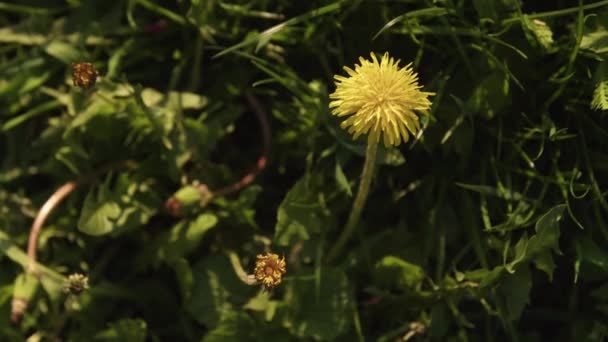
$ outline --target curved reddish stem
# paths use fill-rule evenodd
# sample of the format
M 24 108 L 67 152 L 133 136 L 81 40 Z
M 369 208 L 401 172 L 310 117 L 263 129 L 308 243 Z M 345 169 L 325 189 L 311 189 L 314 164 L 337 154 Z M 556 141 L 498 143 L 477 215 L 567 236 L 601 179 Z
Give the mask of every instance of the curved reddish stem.
M 45 202 L 38 212 L 31 227 L 28 242 L 27 252 L 29 259 L 27 270 L 28 273 L 36 273 L 35 267 L 37 262 L 37 244 L 39 235 L 46 220 L 50 214 L 68 195 L 74 191 L 79 184 L 90 181 L 102 173 L 114 168 L 123 166 L 132 167 L 134 166 L 134 162 L 130 160 L 124 160 L 126 161 L 114 162 L 102 167 L 90 174 L 84 176 L 76 180 L 70 181 L 64 184 L 55 191 Z
M 28 241 L 27 253 L 29 258 L 28 271 L 29 272 L 34 274 L 35 270 L 38 237 L 43 226 L 47 218 L 57 205 L 61 203 L 77 186 L 77 181 L 69 181 L 56 190 L 47 200 L 41 208 L 36 216 L 31 228 Z

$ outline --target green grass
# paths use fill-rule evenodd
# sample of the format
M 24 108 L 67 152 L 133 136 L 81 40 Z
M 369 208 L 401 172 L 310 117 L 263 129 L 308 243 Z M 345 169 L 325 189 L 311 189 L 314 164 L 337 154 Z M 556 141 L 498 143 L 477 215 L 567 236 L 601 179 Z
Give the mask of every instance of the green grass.
M 396 0 L 286 1 L 25 0 L 0 2 L 0 301 L 0 341 L 36 340 L 191 341 L 603 341 L 608 335 L 608 151 L 608 1 L 456 1 Z M 360 223 L 341 254 L 326 261 L 349 215 L 364 161 L 365 136 L 354 142 L 330 113 L 328 94 L 334 91 L 333 76 L 371 52 L 391 54 L 406 64 L 412 61 L 424 90 L 437 93 L 419 139 L 396 148 L 379 148 L 375 173 Z M 257 255 L 269 250 L 287 257 L 287 275 L 272 292 L 244 284 L 237 260 L 251 274 Z M 53 207 L 38 237 L 36 265 L 30 265 L 27 253 L 29 232 L 37 213 L 56 190 L 70 181 L 76 188 Z M 71 84 L 72 63 L 92 62 L 101 75 L 94 88 L 82 90 Z M 65 294 L 60 287 L 73 272 L 87 274 L 90 288 L 79 296 Z M 10 323 L 12 296 L 25 296 L 29 305 L 21 322 Z M 38 274 L 41 286 L 21 283 L 21 274 Z

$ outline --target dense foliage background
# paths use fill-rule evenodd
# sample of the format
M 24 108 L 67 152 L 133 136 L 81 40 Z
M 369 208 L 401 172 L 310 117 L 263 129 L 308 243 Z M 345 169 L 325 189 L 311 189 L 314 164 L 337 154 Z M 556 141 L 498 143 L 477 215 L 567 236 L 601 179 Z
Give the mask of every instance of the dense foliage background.
M 358 0 L 328 1 L 257 0 L 163 0 L 19 0 L 0 4 L 0 341 L 91 341 L 263 341 L 318 340 L 362 341 L 602 341 L 608 334 L 608 183 L 608 119 L 608 1 Z M 431 115 L 423 121 L 424 133 L 413 142 L 382 151 L 362 221 L 344 253 L 333 262 L 324 260 L 347 218 L 363 163 L 365 137 L 353 142 L 328 110 L 328 94 L 334 90 L 333 76 L 371 52 L 389 52 L 404 64 L 412 62 L 426 91 L 435 92 Z M 37 243 L 41 286 L 32 291 L 22 282 L 28 259 L 25 253 L 30 228 L 38 210 L 59 187 L 76 180 L 75 190 L 49 215 Z M 283 283 L 271 292 L 241 283 L 230 263 L 238 260 L 251 273 L 256 255 L 270 250 L 287 258 L 287 273 Z M 264 153 L 264 131 L 255 115 L 266 115 L 273 130 L 266 168 L 252 184 L 237 192 L 221 192 L 208 202 L 192 189 L 206 185 L 212 192 L 239 181 Z M 80 89 L 72 84 L 72 63 L 91 62 L 101 75 L 92 89 Z M 78 272 L 89 276 L 90 289 L 78 297 L 61 291 L 67 275 Z M 10 323 L 12 295 L 26 296 L 30 304 L 21 322 Z

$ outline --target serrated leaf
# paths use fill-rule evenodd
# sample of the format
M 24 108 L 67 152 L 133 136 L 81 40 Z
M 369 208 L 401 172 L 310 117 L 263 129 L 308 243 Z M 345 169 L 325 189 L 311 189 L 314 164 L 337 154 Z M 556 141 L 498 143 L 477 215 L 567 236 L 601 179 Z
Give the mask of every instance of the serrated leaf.
M 145 224 L 156 213 L 160 201 L 151 191 L 149 186 L 144 182 L 134 181 L 125 173 L 118 175 L 112 190 L 107 183 L 100 185 L 91 189 L 85 199 L 78 223 L 78 229 L 86 234 L 98 236 L 111 233 L 120 234 Z M 109 184 L 110 177 L 107 181 Z
M 277 244 L 283 246 L 288 246 L 300 240 L 308 240 L 311 234 L 319 231 L 322 224 L 321 215 L 321 208 L 318 199 L 317 194 L 311 190 L 309 182 L 312 182 L 312 176 L 305 176 L 298 181 L 287 194 L 279 207 L 277 215 L 277 223 L 275 229 L 274 239 Z
M 300 338 L 314 338 L 318 340 L 330 341 L 347 331 L 352 321 L 354 304 L 348 279 L 342 271 L 337 269 L 322 269 L 317 278 L 314 272 L 308 272 L 295 277 L 289 280 L 286 289 L 285 300 L 288 312 L 284 325 L 288 326 L 291 333 Z
M 85 199 L 79 220 L 77 225 L 79 230 L 84 233 L 91 235 L 98 236 L 110 233 L 114 230 L 116 220 L 120 214 L 120 208 L 117 202 L 111 195 L 105 184 L 101 185 L 98 189 L 94 188 L 90 190 Z
M 596 31 L 587 33 L 584 34 L 581 40 L 580 48 L 585 50 L 589 50 L 598 54 L 608 54 L 608 31 L 599 25 Z
M 608 80 L 597 83 L 595 90 L 594 89 L 593 99 L 591 103 L 591 108 L 595 110 L 608 110 Z

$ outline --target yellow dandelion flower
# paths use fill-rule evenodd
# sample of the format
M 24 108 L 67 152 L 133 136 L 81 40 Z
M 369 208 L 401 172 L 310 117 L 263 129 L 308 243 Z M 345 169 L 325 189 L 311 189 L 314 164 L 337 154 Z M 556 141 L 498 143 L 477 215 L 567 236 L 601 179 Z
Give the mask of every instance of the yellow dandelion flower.
M 254 274 L 256 280 L 260 283 L 264 285 L 266 289 L 271 289 L 281 283 L 282 277 L 286 272 L 286 267 L 285 258 L 279 258 L 278 254 L 271 253 L 267 253 L 264 255 L 257 255 L 257 260 L 255 265 Z
M 349 116 L 341 123 L 341 127 L 347 129 L 356 140 L 360 135 L 369 133 L 368 142 L 377 144 L 381 135 L 385 146 L 396 146 L 402 142 L 407 142 L 410 134 L 415 136 L 420 128 L 419 120 L 416 112 L 427 115 L 431 104 L 428 97 L 435 93 L 421 91 L 421 87 L 418 83 L 418 77 L 411 67 L 411 63 L 402 68 L 398 66 L 400 60 L 395 60 L 386 53 L 379 62 L 373 52 L 369 61 L 360 56 L 359 63 L 354 70 L 348 67 L 343 67 L 350 77 L 335 75 L 337 90 L 330 94 L 332 113 L 338 117 Z

